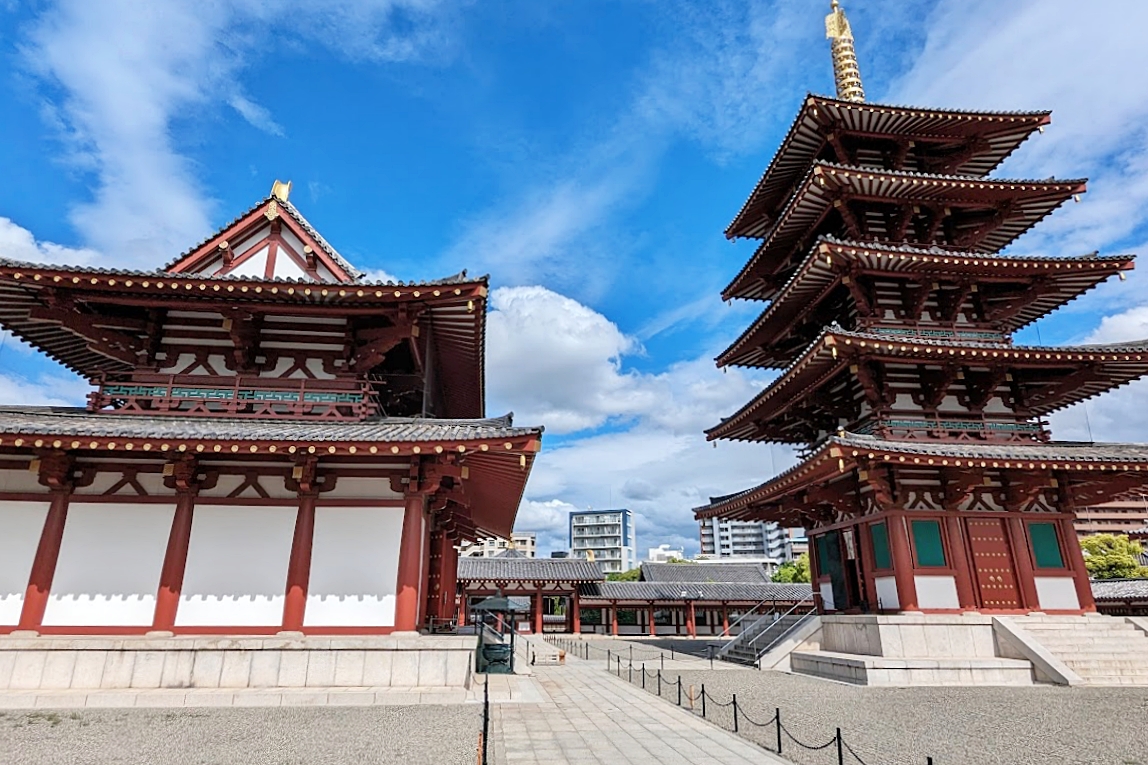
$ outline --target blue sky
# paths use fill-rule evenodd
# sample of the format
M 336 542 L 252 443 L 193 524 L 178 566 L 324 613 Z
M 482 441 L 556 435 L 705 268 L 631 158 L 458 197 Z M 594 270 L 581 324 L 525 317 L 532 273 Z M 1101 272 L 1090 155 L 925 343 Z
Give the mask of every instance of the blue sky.
M 753 249 L 751 243 L 728 244 L 721 234 L 768 162 L 806 92 L 831 93 L 832 75 L 823 24 L 827 1 L 439 2 L 435 0 L 204 0 L 0 2 L 0 168 L 0 254 L 18 258 L 147 267 L 159 265 L 264 197 L 275 177 L 294 181 L 293 200 L 330 242 L 360 267 L 404 279 L 433 278 L 465 269 L 492 275 L 488 376 L 490 413 L 515 409 L 517 421 L 549 428 L 518 527 L 539 530 L 544 548 L 561 544 L 570 507 L 632 506 L 637 515 L 639 550 L 665 542 L 698 546 L 690 509 L 708 497 L 756 484 L 793 459 L 782 446 L 705 444 L 700 431 L 750 398 L 769 375 L 715 369 L 711 360 L 761 308 L 720 303 L 718 292 Z M 1145 251 L 1148 151 L 1139 31 L 1148 17 L 1142 4 L 1114 1 L 1087 5 L 1066 0 L 857 0 L 848 4 L 869 100 L 925 106 L 1054 110 L 1052 127 L 1026 143 L 1000 174 L 1027 177 L 1091 177 L 1090 193 L 1017 242 L 1013 251 L 1054 255 Z M 1108 284 L 1038 324 L 1043 343 L 1104 342 L 1148 336 L 1145 276 L 1137 272 L 1127 282 Z M 0 399 L 7 403 L 81 403 L 86 386 L 11 339 L 0 350 Z M 1054 418 L 1057 437 L 1145 441 L 1144 386 L 1132 385 Z M 1036 343 L 1038 330 L 1030 327 L 1017 339 Z

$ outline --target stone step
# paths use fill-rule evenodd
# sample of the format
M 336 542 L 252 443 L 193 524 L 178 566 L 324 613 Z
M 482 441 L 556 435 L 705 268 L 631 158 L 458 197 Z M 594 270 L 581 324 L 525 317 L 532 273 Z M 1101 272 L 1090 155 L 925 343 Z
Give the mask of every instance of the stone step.
M 1069 635 L 1047 634 L 1034 636 L 1043 644 L 1048 646 L 1059 645 L 1109 645 L 1148 646 L 1148 638 L 1136 635 Z
M 1099 675 L 1083 678 L 1088 685 L 1117 685 L 1140 686 L 1148 686 L 1148 676 L 1135 676 L 1122 674 L 1120 675 Z
M 1113 658 L 1061 659 L 1065 664 L 1082 674 L 1086 673 L 1093 674 L 1107 674 L 1124 673 L 1131 670 L 1133 674 L 1148 674 L 1148 657 L 1138 658 Z M 1100 670 L 1112 670 L 1112 672 L 1100 672 Z
M 1097 624 L 1093 623 L 1083 624 L 1043 623 L 1023 623 L 1016 625 L 1030 631 L 1053 632 L 1085 631 L 1090 632 L 1119 632 L 1140 631 L 1133 625 L 1126 622 L 1104 623 Z
M 1123 659 L 1140 661 L 1148 663 L 1148 652 L 1098 651 L 1077 651 L 1073 652 L 1057 652 L 1053 655 L 1063 661 L 1092 660 L 1119 660 Z

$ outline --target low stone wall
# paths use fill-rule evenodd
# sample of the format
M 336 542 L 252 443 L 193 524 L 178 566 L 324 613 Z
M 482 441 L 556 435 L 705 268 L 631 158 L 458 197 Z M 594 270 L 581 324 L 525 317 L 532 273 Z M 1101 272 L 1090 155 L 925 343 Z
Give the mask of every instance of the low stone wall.
M 0 689 L 94 689 L 370 687 L 469 688 L 473 667 L 475 640 L 473 636 L 410 636 L 398 637 L 150 637 L 128 638 L 38 636 L 0 639 Z
M 821 648 L 826 651 L 896 658 L 988 658 L 997 656 L 993 628 L 993 617 L 977 614 L 944 615 L 930 614 L 822 616 Z
M 818 651 L 814 652 L 794 652 L 790 657 L 792 671 L 859 685 L 878 686 L 964 686 L 969 685 L 1028 686 L 1032 684 L 1032 671 L 1029 662 L 997 658 L 889 659 Z

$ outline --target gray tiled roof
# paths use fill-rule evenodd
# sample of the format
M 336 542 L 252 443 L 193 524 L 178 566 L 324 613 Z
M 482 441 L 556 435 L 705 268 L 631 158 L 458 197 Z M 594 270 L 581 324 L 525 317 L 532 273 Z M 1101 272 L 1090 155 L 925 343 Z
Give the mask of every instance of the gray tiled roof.
M 1091 587 L 1094 599 L 1101 602 L 1108 601 L 1126 601 L 1131 600 L 1148 602 L 1148 579 L 1114 579 L 1110 580 L 1092 580 Z
M 457 578 L 461 581 L 508 581 L 529 580 L 567 582 L 592 582 L 601 581 L 604 577 L 597 564 L 583 559 L 519 558 L 498 557 L 492 558 L 464 557 L 459 559 Z
M 76 265 L 59 265 L 19 260 L 0 256 L 0 267 L 40 269 L 66 271 L 70 273 L 124 277 L 140 279 L 151 278 L 186 281 L 227 281 L 266 284 L 287 284 L 317 286 L 315 281 L 305 278 L 248 276 L 235 274 L 211 275 L 200 273 L 174 273 L 162 270 L 145 270 Z M 428 287 L 488 281 L 489 276 L 469 277 L 465 270 L 457 274 L 429 281 L 372 281 L 355 278 L 354 287 Z M 233 295 L 234 299 L 242 299 L 242 295 Z
M 770 579 L 763 565 L 759 563 L 647 563 L 641 563 L 642 581 L 661 583 L 726 583 L 759 584 L 769 583 Z
M 245 441 L 267 440 L 309 442 L 371 441 L 384 442 L 462 441 L 476 439 L 515 437 L 540 433 L 542 428 L 517 428 L 512 426 L 512 415 L 496 418 L 466 420 L 376 417 L 358 421 L 330 421 L 269 420 L 211 417 L 184 417 L 169 415 L 122 415 L 104 412 L 93 413 L 81 408 L 0 406 L 0 432 L 10 434 L 91 437 L 212 439 Z
M 587 600 L 673 601 L 681 602 L 685 599 L 707 602 L 733 601 L 758 603 L 770 600 L 793 602 L 805 600 L 813 596 L 810 584 L 789 584 L 775 583 L 761 584 L 739 583 L 719 583 L 631 582 L 615 582 L 607 581 L 580 585 L 579 590 L 580 599 Z

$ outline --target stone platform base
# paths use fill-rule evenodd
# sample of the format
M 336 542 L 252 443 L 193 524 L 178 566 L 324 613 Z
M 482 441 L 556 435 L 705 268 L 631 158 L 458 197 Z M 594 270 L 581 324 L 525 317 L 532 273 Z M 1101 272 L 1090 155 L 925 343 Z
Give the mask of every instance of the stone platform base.
M 993 658 L 944 659 L 918 658 L 893 659 L 822 651 L 799 651 L 789 654 L 791 671 L 853 684 L 873 686 L 927 686 L 966 685 L 1025 686 L 1032 685 L 1032 667 L 1028 661 Z
M 383 688 L 420 688 L 467 689 L 471 682 L 475 640 L 473 636 L 410 636 L 330 637 L 131 637 L 127 638 L 38 636 L 0 638 L 0 690 L 228 689 Z

